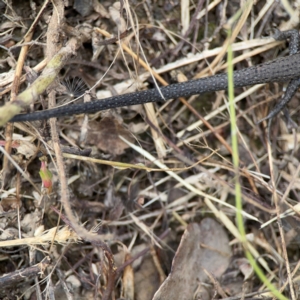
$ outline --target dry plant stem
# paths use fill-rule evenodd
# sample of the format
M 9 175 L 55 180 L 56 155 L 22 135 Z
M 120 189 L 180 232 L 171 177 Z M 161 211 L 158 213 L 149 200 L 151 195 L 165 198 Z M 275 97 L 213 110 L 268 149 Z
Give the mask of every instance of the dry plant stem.
M 192 18 L 190 22 L 189 27 L 185 33 L 184 33 L 183 37 L 179 43 L 176 46 L 174 50 L 171 50 L 173 54 L 172 53 L 172 58 L 173 58 L 178 55 L 179 52 L 185 43 L 186 40 L 190 34 L 197 23 L 199 22 L 198 17 L 199 14 L 202 8 L 204 1 L 205 0 L 199 0 L 197 4 L 197 6 L 195 10 Z
M 59 279 L 61 285 L 62 285 L 64 292 L 66 296 L 66 298 L 64 299 L 71 300 L 76 299 L 73 297 L 73 293 L 70 291 L 72 291 L 67 284 L 66 280 L 64 279 L 66 279 L 63 273 L 63 271 L 62 271 L 58 268 L 56 268 L 56 273 Z
M 0 126 L 2 126 L 9 121 L 12 117 L 21 112 L 23 108 L 28 106 L 32 103 L 52 84 L 60 70 L 71 55 L 74 54 L 79 44 L 76 38 L 71 38 L 68 42 L 66 46 L 60 49 L 60 50 L 49 62 L 40 76 L 34 81 L 32 85 L 23 92 L 16 97 L 16 101 L 10 102 L 6 104 L 0 108 Z
M 231 35 L 230 38 L 227 38 L 223 45 L 222 51 L 218 54 L 211 64 L 194 77 L 194 79 L 200 78 L 206 74 L 212 74 L 211 70 L 214 69 L 227 52 L 228 46 L 233 43 L 237 36 L 240 32 L 241 29 L 244 25 L 248 16 L 248 15 L 251 11 L 253 4 L 253 0 L 250 6 L 250 3 L 247 8 L 244 11 L 241 18 L 240 18 Z
M 147 63 L 145 62 L 129 48 L 126 44 L 121 42 L 117 42 L 122 48 L 125 51 L 136 61 L 141 65 L 154 76 L 154 77 L 165 85 L 169 85 L 164 81 L 161 76 L 151 69 Z M 159 159 L 161 159 L 166 156 L 166 150 L 162 141 L 161 137 L 155 131 L 151 130 L 152 137 L 156 147 L 157 152 Z M 157 128 L 159 128 L 159 124 L 155 116 L 154 104 L 152 103 L 147 103 L 144 105 L 147 116 L 150 118 Z M 99 32 L 105 36 L 109 38 L 112 36 L 107 32 L 103 30 L 99 29 Z
M 157 273 L 158 271 L 159 277 L 159 283 L 161 284 L 166 280 L 166 276 L 163 269 L 156 252 L 154 246 L 151 246 L 150 250 L 150 254 L 151 254 L 154 265 L 156 268 Z
M 164 144 L 161 137 L 163 134 L 161 130 L 160 131 L 160 126 L 158 121 L 156 117 L 155 108 L 153 103 L 145 103 L 144 106 L 147 116 L 155 125 L 159 132 L 152 130 L 152 128 L 150 129 L 151 131 L 152 138 L 155 144 L 155 146 L 158 158 L 159 159 L 161 160 L 166 157 L 167 152 Z
M 23 43 L 27 43 L 27 39 L 28 35 L 32 35 L 33 33 L 33 31 L 35 27 L 38 23 L 41 17 L 44 12 L 44 11 L 47 7 L 48 3 L 51 1 L 49 0 L 45 0 L 45 1 L 37 15 L 34 21 L 31 25 L 28 31 L 25 36 Z
M 230 146 L 221 135 L 217 133 L 213 126 L 203 117 L 199 114 L 197 110 L 187 102 L 184 98 L 180 97 L 179 99 L 184 105 L 188 107 L 191 112 L 200 119 L 203 123 L 218 139 L 225 147 L 230 154 L 232 154 L 232 150 Z
M 57 165 L 61 188 L 61 201 L 66 214 L 78 236 L 85 240 L 97 243 L 102 249 L 108 258 L 110 267 L 109 270 L 108 286 L 103 295 L 103 299 L 109 299 L 115 280 L 115 274 L 114 261 L 109 248 L 106 245 L 98 236 L 90 233 L 78 224 L 78 222 L 73 214 L 70 204 L 70 199 L 68 190 L 67 177 L 65 171 L 62 153 L 59 141 L 59 136 L 56 124 L 56 119 L 52 118 L 50 121 L 51 133 L 54 151 L 56 156 Z M 57 34 L 64 18 L 64 3 L 60 0 L 53 1 L 54 8 L 52 17 L 48 27 L 47 38 L 47 53 L 50 58 L 59 50 L 55 48 L 57 44 L 52 42 L 57 39 Z M 55 95 L 55 91 L 52 91 L 49 95 L 49 108 L 56 106 Z M 55 73 L 55 77 L 51 80 L 53 81 L 58 73 Z
M 105 250 L 102 248 L 107 259 L 108 260 L 109 266 L 107 274 L 107 281 L 106 288 L 103 293 L 102 300 L 110 300 L 111 298 L 110 296 L 114 288 L 116 276 L 117 275 L 113 257 L 110 251 L 109 252 Z
M 292 273 L 292 278 L 294 278 L 300 267 L 300 261 L 298 261 L 298 262 Z M 281 294 L 282 293 L 286 287 L 288 283 L 288 281 L 285 281 L 283 285 L 280 289 Z M 272 298 L 272 300 L 277 300 L 274 298 Z
M 17 97 L 18 92 L 21 79 L 22 71 L 27 53 L 30 45 L 24 45 L 21 49 L 16 68 L 14 80 L 12 84 L 11 93 L 11 97 L 10 101 L 15 101 Z M 34 29 L 38 22 L 47 5 L 50 0 L 46 0 L 43 5 L 34 21 L 27 32 L 24 38 L 24 43 L 27 43 L 31 41 L 34 31 Z M 10 154 L 11 150 L 12 137 L 13 131 L 13 124 L 11 123 L 6 124 L 5 137 L 6 142 L 5 149 L 8 154 Z M 3 167 L 3 179 L 2 184 L 5 185 L 6 177 L 8 166 L 8 160 L 6 156 L 4 156 Z
M 35 281 L 35 287 L 37 298 L 37 300 L 41 300 L 43 299 L 41 290 L 40 285 L 40 283 L 37 276 L 36 275 L 34 279 Z
M 25 60 L 28 50 L 29 46 L 23 46 L 20 53 L 17 64 L 13 84 L 12 82 L 11 96 L 10 100 L 11 102 L 15 101 L 19 90 L 20 79 Z M 9 123 L 6 125 L 5 134 L 5 138 L 6 142 L 5 147 L 6 152 L 9 154 L 11 153 L 11 148 L 13 129 L 13 123 Z M 8 164 L 9 162 L 7 156 L 4 156 L 3 165 L 3 179 L 2 184 L 4 188 L 4 186 L 6 182 L 6 177 L 8 169 Z M 25 38 L 26 42 L 30 41 L 33 35 L 33 31 L 31 31 Z
M 78 222 L 72 212 L 70 202 L 67 182 L 67 178 L 64 167 L 62 152 L 60 146 L 59 140 L 59 136 L 56 127 L 56 119 L 50 119 L 51 133 L 52 134 L 53 146 L 55 152 L 58 170 L 58 173 L 60 177 L 61 191 L 61 201 L 65 211 L 66 215 L 72 224 L 73 227 L 78 236 L 85 240 L 99 244 L 101 248 L 105 251 L 110 252 L 109 249 L 103 241 L 95 234 L 89 232 L 78 224 Z M 77 41 L 75 39 L 72 43 L 68 43 L 69 47 L 65 47 L 60 50 L 49 63 L 54 68 L 50 70 L 51 74 L 51 84 L 55 77 L 62 66 L 62 62 L 66 61 L 73 52 L 69 50 L 74 48 L 74 46 L 77 45 Z M 54 37 L 52 35 L 58 33 L 58 28 L 54 29 L 63 19 L 63 12 L 60 11 L 63 10 L 64 6 L 62 1 L 54 1 L 54 5 L 53 16 L 49 25 L 49 40 L 52 41 Z M 54 91 L 49 94 L 50 98 L 54 98 Z M 56 16 L 58 12 L 59 16 Z M 52 50 L 52 51 L 56 51 L 56 49 Z M 45 69 L 43 73 L 47 70 Z M 48 54 L 51 55 L 52 53 Z
M 220 283 L 214 275 L 209 272 L 204 268 L 203 270 L 207 275 L 209 279 L 213 284 L 215 289 L 215 293 L 216 291 L 222 298 L 226 298 L 227 296 L 225 292 L 221 286 Z
M 133 257 L 124 262 L 124 264 L 117 268 L 116 272 L 119 277 L 121 273 L 122 272 L 123 272 L 127 265 L 132 264 L 134 261 L 143 256 L 149 251 L 150 251 L 152 247 L 150 246 L 148 247 L 147 247 L 141 251 Z M 158 238 L 161 242 L 170 232 L 170 229 L 168 229 L 164 231 Z
M 286 271 L 287 269 L 288 280 L 290 288 L 290 292 L 291 298 L 292 300 L 296 300 L 297 299 L 295 293 L 293 285 L 293 281 L 292 279 L 290 267 L 289 260 L 287 252 L 286 245 L 284 237 L 283 227 L 280 216 L 280 208 L 278 204 L 278 197 L 277 197 L 275 181 L 273 174 L 274 174 L 273 163 L 272 151 L 271 146 L 269 142 L 267 142 L 267 146 L 269 158 L 270 172 L 271 176 L 271 180 L 273 188 L 273 197 L 276 209 L 277 220 L 278 224 L 278 228 L 280 233 L 282 250 L 285 261 Z
M 299 177 L 300 169 L 300 164 L 299 164 L 296 169 L 291 180 L 290 180 L 289 184 L 286 189 L 281 199 L 292 209 L 297 213 L 298 212 L 296 208 L 297 207 L 295 207 L 291 205 L 287 201 L 288 196 L 290 192 L 295 185 Z M 298 205 L 299 204 L 295 205 L 298 206 Z
M 189 166 L 194 168 L 200 172 L 208 173 L 207 172 L 207 170 L 201 169 L 201 167 L 196 163 L 187 158 L 183 150 L 182 150 L 175 144 L 169 139 L 164 135 L 162 135 L 163 138 L 165 143 L 171 148 L 175 151 L 175 156 L 180 160 L 189 165 Z M 158 129 L 152 124 L 150 120 L 146 119 L 147 124 L 154 130 L 158 131 Z M 232 191 L 232 187 L 225 182 L 224 182 L 219 178 L 216 179 L 221 182 L 222 182 L 222 185 L 226 186 L 227 188 L 229 187 Z M 249 182 L 253 184 L 253 179 L 249 176 L 247 176 L 245 175 L 249 181 Z M 195 114 L 197 114 L 199 113 L 195 110 Z M 194 109 L 195 108 L 191 107 L 192 110 L 194 110 Z M 206 162 L 200 162 L 204 164 Z M 211 174 L 209 174 L 212 176 L 215 176 Z M 230 171 L 232 171 L 231 168 Z M 244 171 L 243 174 L 245 173 Z
M 192 113 L 202 121 L 204 125 L 210 129 L 211 131 L 225 147 L 229 152 L 230 153 L 232 153 L 231 147 L 229 145 L 222 136 L 218 134 L 210 124 L 210 123 L 203 118 L 184 98 L 180 97 L 179 100 L 186 106 L 190 109 Z M 136 60 L 159 81 L 162 85 L 167 86 L 168 84 L 160 75 L 153 70 L 139 57 L 129 49 L 126 45 L 122 44 L 122 48 L 128 53 Z M 111 37 L 111 35 L 107 32 L 101 29 L 97 28 L 96 31 L 103 35 L 107 37 Z
M 47 64 L 47 60 L 45 59 L 44 58 L 41 62 L 34 67 L 32 68 L 35 72 L 39 73 Z M 1 90 L 0 95 L 1 96 L 9 92 L 12 88 L 12 81 L 11 83 L 7 85 L 4 89 Z M 23 75 L 20 79 L 20 83 L 23 83 L 26 79 L 26 75 Z
M 178 159 L 191 167 L 195 168 L 198 172 L 208 173 L 207 172 L 207 170 L 201 167 L 198 163 L 200 163 L 200 162 L 195 163 L 195 162 L 187 158 L 184 152 L 175 144 L 169 139 L 165 136 L 163 136 L 164 142 L 171 148 L 175 151 L 175 155 Z M 269 214 L 272 210 L 271 207 L 265 207 L 253 199 L 243 191 L 242 190 L 243 196 L 248 202 L 249 203 L 257 207 L 262 210 L 267 211 Z M 223 180 L 219 177 L 215 175 L 210 173 L 210 177 L 211 176 L 223 186 L 230 189 L 230 191 L 234 193 L 234 187 L 230 184 Z M 232 167 L 224 166 L 226 165 L 221 165 L 220 162 L 213 163 L 208 163 L 208 165 L 205 161 L 201 161 L 201 166 L 202 165 L 216 166 L 224 168 L 230 171 L 233 171 Z M 250 174 L 244 170 L 240 169 L 241 175 L 246 177 L 249 181 L 251 185 L 254 184 L 254 181 Z M 151 127 L 155 130 L 157 130 L 154 126 L 150 121 L 146 119 L 146 121 L 150 127 Z M 171 170 L 175 171 L 175 169 Z M 182 167 L 181 170 L 183 170 Z
M 2 289 L 8 286 L 14 286 L 23 280 L 27 280 L 30 278 L 39 274 L 43 274 L 45 270 L 49 265 L 50 263 L 50 259 L 49 257 L 45 257 L 41 262 L 35 265 L 22 270 L 18 270 L 14 272 L 5 275 L 1 277 L 0 278 L 0 288 Z
M 65 211 L 67 217 L 70 221 L 74 229 L 78 236 L 85 240 L 93 243 L 97 243 L 103 250 L 110 253 L 110 251 L 106 244 L 95 234 L 88 232 L 85 228 L 80 226 L 77 221 L 73 214 L 71 209 L 67 181 L 64 166 L 62 154 L 59 143 L 59 138 L 56 129 L 52 130 L 53 125 L 55 128 L 56 126 L 55 122 L 51 122 L 54 119 L 50 119 L 50 123 L 52 133 L 53 145 L 56 157 L 58 169 L 58 174 L 60 175 L 61 193 L 61 201 Z
M 152 64 L 154 65 L 158 62 L 166 57 L 171 54 L 172 55 L 171 60 L 173 60 L 176 55 L 177 57 L 178 52 L 180 51 L 182 47 L 186 42 L 188 37 L 195 25 L 194 22 L 199 22 L 199 21 L 198 17 L 202 6 L 204 1 L 200 0 L 198 3 L 194 13 L 188 29 L 185 34 L 181 37 L 181 41 L 177 43 L 176 47 L 173 49 L 169 49 L 157 57 L 152 60 Z
M 53 0 L 53 13 L 51 18 L 49 24 L 47 32 L 47 50 L 46 48 L 47 57 L 52 57 L 60 50 L 58 41 L 59 41 L 59 31 L 61 27 L 64 20 L 64 6 L 63 1 L 59 0 Z M 58 154 L 56 155 L 61 155 L 61 150 L 57 130 L 56 123 L 56 119 L 50 119 L 50 124 L 52 141 L 55 146 L 60 150 L 54 153 Z M 49 108 L 55 107 L 56 103 L 55 95 L 55 91 L 51 91 L 49 94 Z M 65 174 L 60 174 L 59 172 L 60 181 L 66 180 Z M 57 223 L 57 229 L 60 221 L 60 214 Z M 51 243 L 51 249 L 53 244 L 53 240 Z M 62 205 L 59 209 L 62 210 Z

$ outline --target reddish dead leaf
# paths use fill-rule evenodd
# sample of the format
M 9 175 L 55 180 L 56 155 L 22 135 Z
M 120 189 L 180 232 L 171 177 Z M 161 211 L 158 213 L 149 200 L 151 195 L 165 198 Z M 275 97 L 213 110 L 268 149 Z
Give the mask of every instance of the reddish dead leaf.
M 90 127 L 91 129 L 88 134 L 88 143 L 91 145 L 96 145 L 100 149 L 105 152 L 112 154 L 114 156 L 122 154 L 126 148 L 130 147 L 119 138 L 120 135 L 132 143 L 133 138 L 129 131 L 124 128 L 115 118 L 111 117 L 112 118 L 105 117 L 99 122 L 91 122 Z
M 230 254 L 229 241 L 226 233 L 222 226 L 212 219 L 207 218 L 202 221 L 200 225 L 195 223 L 189 225 L 183 235 L 179 246 L 173 260 L 171 272 L 154 296 L 152 300 L 173 299 L 183 299 L 187 300 L 198 299 L 206 300 L 211 298 L 208 291 L 201 289 L 201 283 L 208 281 L 208 277 L 204 269 L 218 279 L 228 267 Z

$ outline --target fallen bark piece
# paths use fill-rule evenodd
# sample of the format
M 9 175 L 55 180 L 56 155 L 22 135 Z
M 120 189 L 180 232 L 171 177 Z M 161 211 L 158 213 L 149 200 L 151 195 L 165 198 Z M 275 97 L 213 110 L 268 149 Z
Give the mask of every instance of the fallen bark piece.
M 211 299 L 208 289 L 202 289 L 202 283 L 208 282 L 208 277 L 207 272 L 217 278 L 221 276 L 227 268 L 229 263 L 229 259 L 231 254 L 228 237 L 221 225 L 211 218 L 206 218 L 199 224 L 193 223 L 188 226 L 184 233 L 172 263 L 172 268 L 168 277 L 154 295 L 153 300 L 182 299 L 180 300 L 205 299 Z

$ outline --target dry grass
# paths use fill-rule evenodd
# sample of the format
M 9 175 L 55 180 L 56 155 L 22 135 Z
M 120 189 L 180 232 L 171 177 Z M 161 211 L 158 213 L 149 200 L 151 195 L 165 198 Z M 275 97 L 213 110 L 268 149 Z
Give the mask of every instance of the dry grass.
M 0 299 L 160 299 L 183 299 L 188 291 L 178 283 L 185 283 L 196 297 L 220 299 L 258 299 L 263 294 L 266 300 L 273 297 L 253 271 L 245 257 L 240 234 L 235 224 L 235 169 L 232 164 L 232 154 L 227 96 L 226 91 L 142 106 L 129 107 L 88 115 L 73 116 L 44 122 L 6 124 L 2 131 L 1 151 L 0 256 Z M 83 101 L 160 86 L 210 75 L 227 70 L 226 53 L 228 44 L 232 42 L 235 69 L 240 69 L 287 54 L 285 43 L 262 37 L 270 35 L 274 26 L 284 30 L 294 28 L 299 20 L 299 4 L 260 0 L 250 7 L 252 15 L 241 19 L 233 26 L 233 41 L 228 40 L 225 30 L 240 7 L 237 1 L 212 1 L 205 8 L 205 1 L 191 2 L 186 1 L 130 2 L 119 3 L 101 2 L 80 6 L 81 1 L 69 2 L 67 7 L 59 0 L 40 2 L 4 1 L 1 5 L 0 91 L 2 102 L 13 116 L 22 108 L 40 110 L 77 101 Z M 271 146 L 267 142 L 266 124 L 257 125 L 257 121 L 264 117 L 282 93 L 282 85 L 270 84 L 235 90 L 240 155 L 239 174 L 242 187 L 243 213 L 248 249 L 268 278 L 287 299 L 298 299 L 299 224 L 299 138 L 295 129 L 289 130 L 281 116 L 274 121 L 270 132 Z M 297 95 L 288 106 L 295 123 L 299 124 Z M 203 225 L 209 216 L 219 222 L 208 228 Z M 76 100 L 77 92 L 76 87 L 85 87 L 86 93 Z M 11 115 L 1 113 L 0 121 L 6 122 Z M 217 243 L 224 238 L 226 247 L 220 249 Z M 192 279 L 197 280 L 197 289 L 193 287 Z M 212 259 L 211 252 L 221 255 Z M 65 82 L 72 83 L 64 88 Z

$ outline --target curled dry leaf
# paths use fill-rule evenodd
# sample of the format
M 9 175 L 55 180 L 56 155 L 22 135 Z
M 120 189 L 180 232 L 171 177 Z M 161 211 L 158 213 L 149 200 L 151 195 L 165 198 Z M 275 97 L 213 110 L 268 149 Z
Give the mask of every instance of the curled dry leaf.
M 184 233 L 172 263 L 172 267 L 171 272 L 154 296 L 153 300 L 181 299 L 190 300 L 195 299 L 195 292 L 197 291 L 196 299 L 211 299 L 206 290 L 199 296 L 199 286 L 203 283 L 208 281 L 208 277 L 204 269 L 216 278 L 220 277 L 228 267 L 230 254 L 229 241 L 225 230 L 213 219 L 207 218 L 202 221 L 200 225 L 195 223 L 189 225 Z

